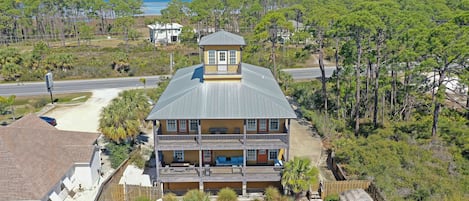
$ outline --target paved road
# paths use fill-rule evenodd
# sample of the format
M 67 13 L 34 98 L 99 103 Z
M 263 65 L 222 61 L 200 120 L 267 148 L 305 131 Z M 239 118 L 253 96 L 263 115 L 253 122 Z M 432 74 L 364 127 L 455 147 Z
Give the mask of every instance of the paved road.
M 85 92 L 94 90 L 98 89 L 117 88 L 126 88 L 141 87 L 144 85 L 138 80 L 142 77 L 130 77 L 126 78 L 116 78 L 100 79 L 84 80 L 62 81 L 54 81 L 54 85 L 53 94 L 55 93 L 59 94 L 64 93 Z M 0 84 L 0 96 L 6 96 L 13 95 L 20 96 L 41 95 L 45 95 L 49 94 L 46 88 L 45 82 L 26 82 L 22 84 L 15 83 L 13 84 Z M 146 87 L 155 87 L 160 80 L 160 76 L 151 76 L 147 77 L 143 77 L 146 79 Z
M 319 67 L 314 67 L 316 68 L 300 68 L 286 69 L 282 69 L 283 71 L 288 73 L 291 74 L 293 79 L 296 80 L 303 80 L 316 79 L 321 77 L 321 73 Z M 327 66 L 326 65 L 325 70 L 326 77 L 331 77 L 333 73 L 333 71 L 337 68 L 334 66 Z
M 125 88 L 140 87 L 144 85 L 138 80 L 143 77 L 130 77 L 126 78 L 116 78 L 100 79 L 84 80 L 62 81 L 54 81 L 54 86 L 53 93 L 61 94 L 62 93 L 85 92 L 98 89 L 117 88 Z M 27 82 L 20 84 L 16 83 L 10 84 L 0 84 L 0 96 L 5 96 L 14 95 L 19 96 L 42 95 L 47 95 L 48 93 L 44 82 Z M 296 68 L 294 69 L 283 69 L 283 71 L 291 74 L 294 80 L 307 80 L 320 78 L 321 74 L 319 68 Z M 155 87 L 156 83 L 160 81 L 160 76 L 149 76 L 144 78 L 146 79 L 147 87 Z M 325 67 L 326 77 L 330 77 L 335 69 L 335 67 Z

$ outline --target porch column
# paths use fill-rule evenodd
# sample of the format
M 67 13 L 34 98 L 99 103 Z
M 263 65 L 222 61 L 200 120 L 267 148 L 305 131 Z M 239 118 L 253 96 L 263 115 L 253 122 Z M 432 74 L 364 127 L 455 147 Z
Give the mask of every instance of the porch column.
M 247 183 L 245 179 L 244 179 L 242 183 L 242 196 L 246 196 L 247 194 Z
M 246 164 L 247 156 L 246 151 L 247 153 L 246 148 L 246 139 L 247 139 L 246 135 L 247 129 L 246 124 L 247 120 L 244 120 L 243 131 L 243 165 L 242 169 L 243 181 L 245 181 L 246 180 L 245 176 L 246 168 Z
M 290 149 L 289 151 L 290 145 L 290 133 L 291 135 L 290 128 L 291 119 L 287 119 L 287 149 L 285 150 L 286 152 L 285 161 L 288 161 L 289 159 Z
M 159 172 L 160 166 L 160 162 L 158 148 L 158 130 L 160 129 L 159 126 L 158 127 L 155 119 L 153 122 L 154 145 L 156 169 L 156 182 L 159 182 L 160 178 L 160 170 Z
M 201 184 L 202 186 L 203 188 L 202 178 L 203 174 L 202 163 L 203 163 L 202 154 L 201 131 L 201 124 L 199 119 L 198 122 L 198 138 L 197 142 L 199 146 L 199 173 L 200 181 L 199 188 Z

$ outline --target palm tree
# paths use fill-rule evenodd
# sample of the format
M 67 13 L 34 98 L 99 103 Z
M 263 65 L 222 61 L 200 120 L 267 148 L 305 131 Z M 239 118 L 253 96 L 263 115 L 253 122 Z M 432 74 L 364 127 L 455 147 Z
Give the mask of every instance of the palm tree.
M 285 163 L 284 168 L 282 172 L 282 178 L 281 182 L 283 186 L 291 190 L 295 195 L 295 199 L 298 200 L 301 194 L 309 189 L 311 185 L 317 182 L 318 169 L 315 167 L 313 167 L 309 164 L 311 163 L 309 159 L 305 158 L 294 157 L 294 159 Z
M 119 143 L 128 139 L 133 140 L 140 132 L 140 125 L 143 124 L 145 116 L 149 111 L 150 107 L 146 97 L 143 93 L 133 90 L 131 91 L 125 91 L 120 94 L 118 98 L 114 99 L 107 107 L 102 110 L 100 121 L 100 131 L 108 138 L 117 143 Z

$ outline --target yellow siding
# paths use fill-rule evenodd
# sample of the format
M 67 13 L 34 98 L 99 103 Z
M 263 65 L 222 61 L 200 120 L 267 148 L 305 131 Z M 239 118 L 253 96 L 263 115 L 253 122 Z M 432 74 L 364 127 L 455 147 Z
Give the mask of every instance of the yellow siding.
M 244 121 L 242 120 L 201 120 L 202 133 L 204 134 L 208 134 L 210 133 L 209 130 L 211 128 L 227 128 L 227 134 L 232 134 L 235 132 L 235 128 L 239 128 L 240 133 L 244 132 L 243 131 L 243 125 Z
M 209 129 L 212 128 L 227 128 L 227 134 L 234 134 L 236 128 L 239 128 L 239 133 L 242 134 L 243 132 L 244 120 L 236 119 L 233 119 L 229 120 L 201 120 L 202 134 L 210 134 Z M 279 122 L 279 130 L 277 131 L 269 130 L 268 134 L 269 133 L 283 133 L 287 131 L 284 128 L 284 127 L 286 120 L 284 119 L 280 119 Z M 176 132 L 168 132 L 166 129 L 166 120 L 160 120 L 160 129 L 162 129 L 162 133 L 164 134 L 168 134 L 173 135 L 178 133 Z M 248 134 L 255 134 L 258 132 L 256 131 L 247 131 Z M 193 134 L 197 134 L 197 132 L 195 131 L 191 131 L 188 133 Z M 189 126 L 189 121 L 187 121 L 187 125 Z M 268 126 L 270 126 L 270 123 L 268 123 Z
M 196 150 L 185 150 L 184 153 L 184 161 L 188 162 L 192 164 L 198 164 L 199 158 L 199 152 Z M 163 156 L 165 165 L 166 164 L 171 164 L 173 161 L 173 156 L 174 152 L 172 151 L 163 151 Z

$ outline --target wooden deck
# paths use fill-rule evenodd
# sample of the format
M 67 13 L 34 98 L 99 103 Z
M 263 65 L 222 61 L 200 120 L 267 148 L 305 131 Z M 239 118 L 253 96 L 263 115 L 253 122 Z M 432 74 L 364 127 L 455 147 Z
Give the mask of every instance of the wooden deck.
M 237 166 L 235 167 L 210 167 L 202 167 L 201 169 L 198 167 L 162 167 L 160 170 L 160 178 L 162 182 L 197 182 L 201 181 L 206 182 L 240 182 L 244 180 L 248 181 L 280 181 L 281 175 L 281 167 L 267 166 L 247 166 L 243 177 L 242 171 L 242 167 Z
M 200 148 L 206 150 L 225 150 L 242 149 L 245 145 L 247 149 L 276 149 L 287 148 L 288 146 L 287 134 L 249 134 L 245 136 L 241 134 L 212 134 L 196 135 L 157 135 L 156 143 L 158 150 L 199 150 Z

